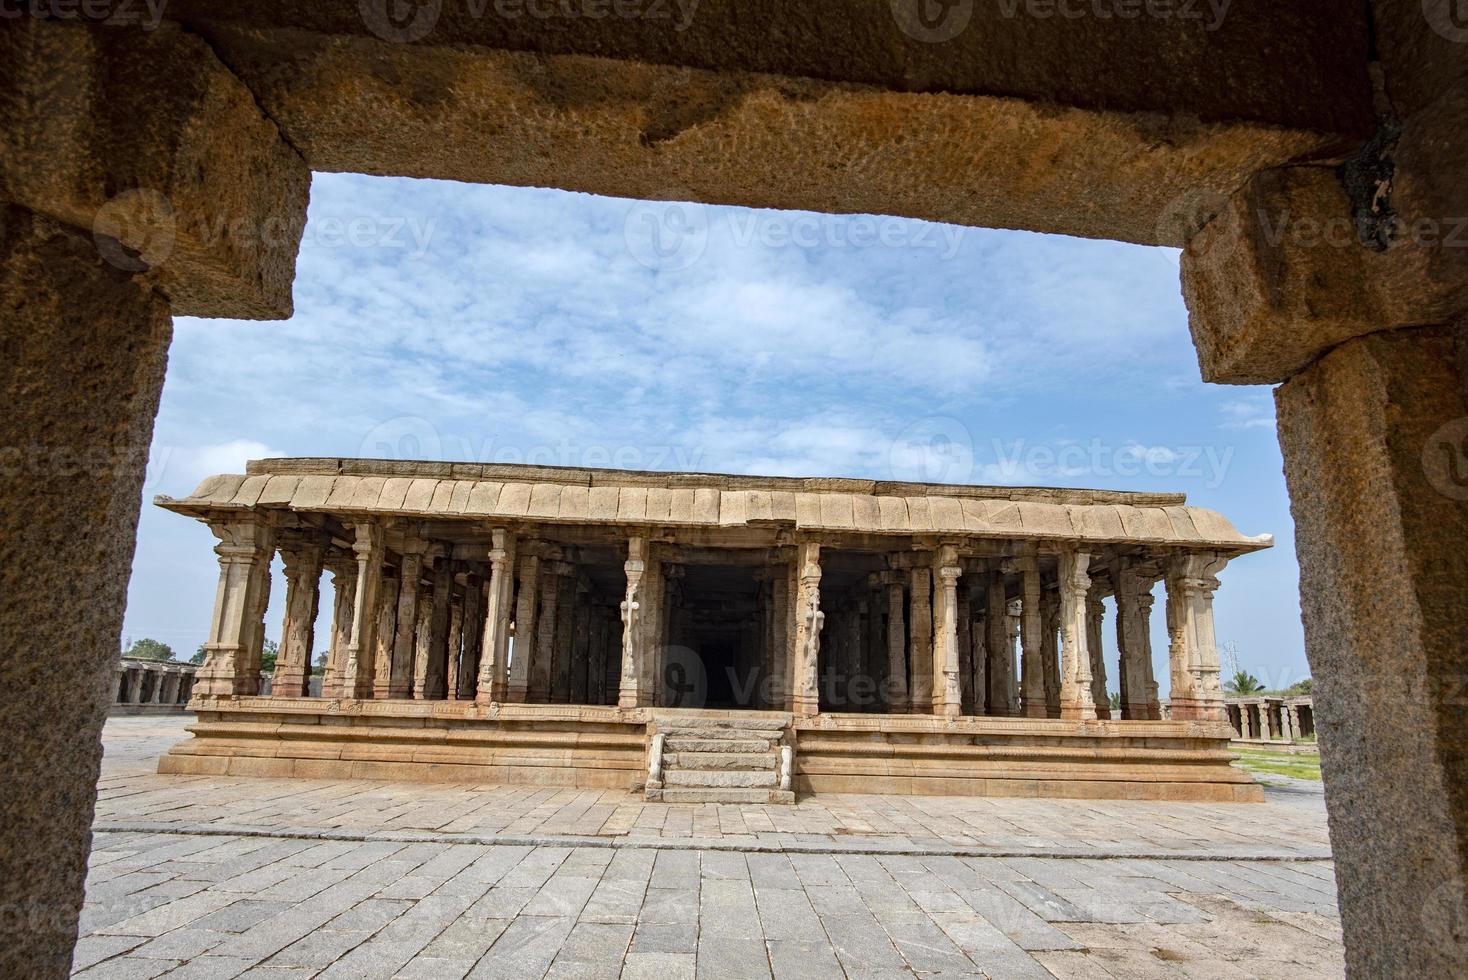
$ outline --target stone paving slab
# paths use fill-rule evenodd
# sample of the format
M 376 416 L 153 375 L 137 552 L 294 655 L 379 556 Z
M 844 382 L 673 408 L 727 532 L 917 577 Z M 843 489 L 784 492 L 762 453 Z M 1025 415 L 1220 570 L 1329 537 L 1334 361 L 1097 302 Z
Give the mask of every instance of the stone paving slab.
M 1333 868 L 1324 849 L 1323 804 L 1297 786 L 1261 806 L 856 797 L 820 798 L 792 807 L 646 805 L 600 792 L 156 776 L 156 756 L 183 732 L 177 721 L 131 718 L 108 722 L 99 815 L 74 970 L 81 977 L 358 978 L 982 977 L 997 978 L 1331 978 L 1345 975 Z
M 248 833 L 343 832 L 347 837 L 423 833 L 457 839 L 595 846 L 601 838 L 623 839 L 648 848 L 656 838 L 684 847 L 760 849 L 826 848 L 905 853 L 942 852 L 1145 857 L 1167 855 L 1236 858 L 1321 858 L 1330 856 L 1324 806 L 1319 787 L 1299 783 L 1267 788 L 1263 805 L 856 795 L 818 795 L 791 806 L 648 803 L 626 791 L 341 780 L 301 780 L 157 775 L 156 759 L 173 742 L 186 736 L 187 719 L 119 718 L 108 721 L 97 817 L 99 826 L 239 829 Z

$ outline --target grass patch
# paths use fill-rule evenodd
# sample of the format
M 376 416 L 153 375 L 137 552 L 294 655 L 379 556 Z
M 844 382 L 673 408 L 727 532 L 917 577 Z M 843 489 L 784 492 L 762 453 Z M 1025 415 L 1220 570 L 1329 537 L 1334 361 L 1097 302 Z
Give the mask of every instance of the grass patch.
M 1306 780 L 1321 781 L 1320 760 L 1318 754 L 1294 754 L 1250 749 L 1238 750 L 1240 757 L 1235 764 L 1252 773 L 1282 775 Z

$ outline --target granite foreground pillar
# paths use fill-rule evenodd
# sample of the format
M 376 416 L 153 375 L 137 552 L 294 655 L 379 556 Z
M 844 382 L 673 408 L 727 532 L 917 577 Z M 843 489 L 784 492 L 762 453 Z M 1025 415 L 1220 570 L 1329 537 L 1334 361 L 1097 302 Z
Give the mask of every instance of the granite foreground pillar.
M 0 467 L 0 696 L 0 881 L 5 882 L 7 914 L 0 916 L 0 976 L 65 977 L 68 971 L 80 908 L 101 751 L 100 732 L 110 700 L 147 457 L 171 331 L 168 303 L 130 275 L 102 261 L 90 236 L 15 208 L 0 209 L 0 375 L 0 441 L 7 464 Z
M 1448 328 L 1424 328 L 1379 334 L 1342 344 L 1283 385 L 1277 392 L 1279 431 L 1296 528 L 1306 646 L 1315 686 L 1313 693 L 1349 972 L 1358 977 L 1460 976 L 1468 951 L 1468 707 L 1463 680 L 1468 671 L 1468 397 L 1462 339 Z

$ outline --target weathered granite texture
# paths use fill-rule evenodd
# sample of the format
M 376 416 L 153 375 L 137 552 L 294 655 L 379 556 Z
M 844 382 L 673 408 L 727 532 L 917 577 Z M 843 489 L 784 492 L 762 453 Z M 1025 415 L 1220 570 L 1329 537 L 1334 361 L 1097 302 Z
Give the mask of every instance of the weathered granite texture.
M 1278 390 L 1278 417 L 1297 532 L 1306 641 L 1312 669 L 1323 769 L 1351 970 L 1359 977 L 1458 976 L 1464 961 L 1463 916 L 1468 853 L 1468 716 L 1462 680 L 1468 676 L 1468 550 L 1468 475 L 1461 470 L 1468 415 L 1451 332 L 1438 327 L 1364 337 L 1341 346 Z M 1387 936 L 1412 936 L 1413 942 L 1386 941 Z
M 101 727 L 114 696 L 114 672 L 148 451 L 172 327 L 166 300 L 100 256 L 91 236 L 15 207 L 0 209 L 0 448 L 0 700 L 0 882 L 5 883 L 0 918 L 0 977 L 59 977 L 67 974 L 80 911 L 99 763 Z

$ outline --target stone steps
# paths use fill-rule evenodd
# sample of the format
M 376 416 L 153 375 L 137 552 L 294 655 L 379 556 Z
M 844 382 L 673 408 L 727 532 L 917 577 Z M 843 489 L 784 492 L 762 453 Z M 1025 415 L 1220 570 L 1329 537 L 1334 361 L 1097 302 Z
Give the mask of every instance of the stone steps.
M 724 770 L 735 769 L 754 770 L 766 768 L 777 770 L 779 762 L 778 751 L 744 753 L 713 751 L 706 752 L 680 752 L 664 754 L 664 767 L 678 769 L 701 770 Z
M 671 717 L 657 720 L 657 731 L 664 736 L 661 781 L 646 788 L 646 799 L 670 802 L 705 803 L 793 803 L 793 793 L 780 789 L 781 745 L 788 718 L 726 718 Z
M 775 788 L 778 774 L 772 770 L 707 770 L 671 769 L 664 772 L 664 787 L 748 788 L 758 787 Z
M 705 753 L 761 754 L 771 751 L 775 746 L 775 741 L 766 739 L 722 739 L 677 737 L 669 736 L 665 743 L 665 752 L 672 754 Z
M 649 799 L 657 799 L 667 803 L 726 803 L 730 804 L 751 803 L 794 804 L 794 792 L 776 789 L 754 788 L 727 788 L 670 787 L 657 791 L 657 797 L 649 795 Z

